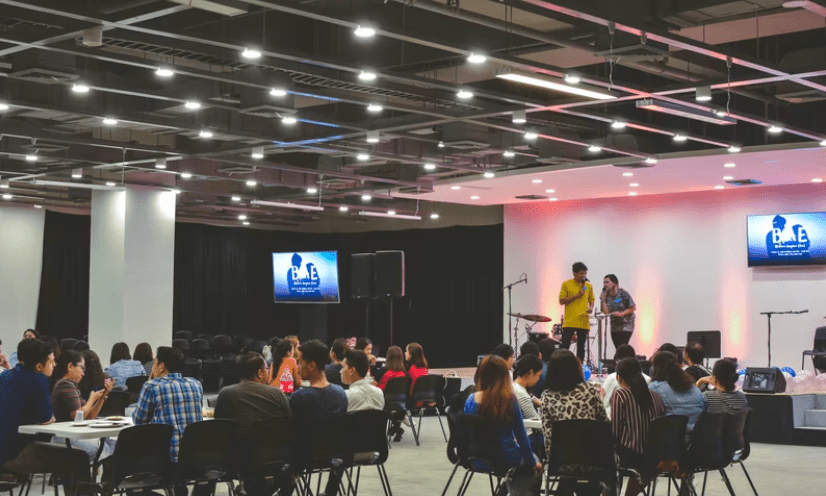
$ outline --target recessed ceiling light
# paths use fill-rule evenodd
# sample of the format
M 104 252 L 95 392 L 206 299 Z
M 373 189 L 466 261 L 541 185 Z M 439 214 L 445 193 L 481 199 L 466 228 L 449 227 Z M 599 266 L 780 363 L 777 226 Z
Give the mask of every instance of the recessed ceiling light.
M 783 132 L 783 128 L 779 126 L 775 125 L 772 125 L 766 130 L 770 133 L 774 134 L 778 134 Z
M 723 180 L 728 181 L 730 181 L 734 179 L 734 177 L 732 176 L 725 176 L 724 175 Z
M 451 189 L 454 190 L 459 190 L 462 188 L 459 186 L 452 186 Z
M 624 129 L 627 125 L 627 123 L 623 121 L 613 121 L 610 126 L 614 129 Z
M 508 150 L 502 153 L 505 158 L 511 158 L 515 157 L 515 153 L 512 151 Z
M 365 153 L 359 153 L 356 158 L 361 161 L 366 161 L 370 159 L 370 155 Z
M 480 198 L 479 196 L 475 195 L 474 195 L 469 198 L 472 200 L 479 200 Z
M 233 196 L 232 195 L 231 200 L 235 202 L 240 202 L 241 200 L 242 199 L 238 196 Z
M 733 145 L 728 148 L 728 152 L 732 153 L 736 153 L 741 151 L 741 147 L 734 145 Z
M 167 68 L 158 68 L 155 72 L 155 73 L 158 77 L 167 78 L 171 77 L 175 74 L 174 73 L 173 71 Z
M 238 216 L 238 219 L 241 220 L 245 220 L 247 219 L 247 215 L 243 214 L 242 214 Z
M 488 179 L 494 178 L 495 176 L 496 175 L 492 172 L 486 172 L 485 174 L 484 172 L 484 177 Z
M 346 212 L 350 209 L 346 206 L 340 206 L 339 209 L 340 212 Z
M 536 184 L 540 184 L 542 183 L 542 179 L 534 179 L 533 178 L 532 183 Z
M 724 166 L 726 168 L 732 168 L 736 167 L 736 164 L 734 163 L 725 163 Z
M 282 118 L 282 123 L 286 124 L 287 125 L 291 125 L 297 123 L 297 118 L 290 116 L 286 116 Z
M 725 117 L 727 114 L 727 112 L 723 110 L 715 110 L 713 113 L 719 117 Z
M 629 177 L 633 176 L 633 173 L 631 172 L 626 172 L 622 174 L 625 177 Z
M 366 137 L 366 142 L 371 143 L 378 143 L 380 140 L 380 136 L 379 131 L 368 131 Z
M 372 196 L 368 194 L 363 194 L 361 197 L 362 201 L 370 201 L 372 198 Z
M 632 191 L 628 193 L 628 196 L 636 196 L 639 194 L 635 191 Z
M 657 163 L 657 159 L 652 157 L 649 157 L 645 159 L 645 163 L 648 164 L 652 165 Z
M 712 100 L 711 87 L 709 86 L 701 86 L 696 89 L 695 100 L 701 102 L 706 102 Z
M 380 112 L 384 109 L 381 105 L 375 104 L 369 104 L 367 108 L 367 111 L 372 112 Z
M 35 154 L 28 154 L 25 156 L 25 160 L 30 162 L 34 162 L 38 160 L 38 156 Z
M 437 213 L 431 213 L 430 218 L 433 219 L 437 219 L 439 218 L 439 214 Z
M 434 170 L 436 169 L 436 165 L 431 163 L 428 163 L 424 164 L 424 169 L 427 170 Z
M 13 198 L 14 197 L 10 194 L 3 194 L 2 197 L 3 200 L 9 200 Z
M 389 215 L 394 215 L 397 213 L 393 210 L 388 210 L 387 213 Z
M 118 123 L 118 120 L 117 120 L 113 118 L 107 118 L 109 117 L 102 119 L 102 123 L 105 125 L 110 125 L 110 126 L 119 124 Z
M 251 153 L 252 158 L 256 159 L 260 159 L 264 158 L 264 148 L 263 146 L 259 146 L 257 147 L 253 147 Z
M 513 112 L 512 117 L 512 122 L 515 124 L 524 124 L 526 121 L 526 111 L 524 110 L 518 110 Z
M 467 61 L 473 64 L 479 64 L 483 63 L 487 60 L 486 56 L 482 55 L 483 54 L 475 53 L 471 52 L 467 57 Z
M 314 187 L 311 187 L 307 188 L 307 193 L 312 194 L 314 194 L 318 192 L 318 189 Z
M 270 92 L 270 95 L 276 97 L 283 97 L 287 95 L 288 94 L 287 90 L 280 88 L 272 88 Z
M 538 133 L 534 132 L 526 132 L 524 135 L 524 139 L 529 140 L 534 140 L 538 138 Z
M 823 140 L 819 142 L 820 146 L 826 146 L 826 140 Z
M 358 76 L 359 79 L 363 81 L 371 81 L 375 80 L 377 76 L 375 73 L 367 71 L 361 71 Z
M 9 105 L 4 103 L 0 103 L 0 111 L 5 111 L 10 109 Z
M 592 145 L 588 147 L 588 151 L 594 153 L 602 151 L 602 147 L 596 145 Z
M 166 169 L 167 167 L 167 159 L 165 158 L 157 158 L 155 162 L 155 168 L 160 169 Z
M 39 209 L 43 208 L 43 206 L 39 204 L 35 204 L 34 207 L 34 208 Z
M 243 221 L 243 223 L 242 224 L 246 226 L 249 226 L 250 224 L 250 222 L 248 221 Z
M 186 179 L 190 179 L 192 178 L 192 174 L 188 172 L 182 172 L 181 174 L 181 178 Z
M 177 188 L 176 188 L 171 191 L 176 195 L 180 195 L 182 192 L 182 190 Z
M 555 202 L 558 201 L 558 198 L 552 197 L 553 198 L 549 198 L 549 201 Z
M 474 95 L 475 94 L 470 91 L 466 90 L 461 90 L 457 92 L 457 97 L 463 99 L 468 99 L 473 97 Z
M 74 83 L 71 88 L 73 92 L 83 94 L 83 93 L 87 93 L 90 91 L 90 87 L 87 85 L 83 83 Z
M 245 48 L 241 55 L 245 58 L 253 60 L 261 57 L 262 53 L 258 50 L 250 48 Z
M 673 138 L 673 141 L 678 142 L 684 142 L 688 139 L 686 135 L 680 134 L 675 134 Z
M 580 82 L 580 78 L 578 76 L 571 74 L 566 74 L 564 77 L 564 81 L 569 84 L 577 84 Z
M 629 186 L 632 187 L 639 187 L 639 183 L 630 183 Z
M 722 185 L 718 185 L 714 186 L 714 189 L 716 190 L 720 190 L 724 189 L 724 186 Z
M 201 108 L 201 103 L 197 101 L 191 100 L 185 102 L 185 108 L 192 110 L 196 110 Z
M 214 133 L 208 130 L 201 130 L 199 133 L 199 137 L 202 138 L 212 138 Z
M 246 181 L 246 185 L 250 187 L 254 187 L 257 185 L 257 181 L 253 179 L 251 179 Z
M 111 181 L 107 182 L 106 181 L 106 186 L 111 187 L 115 187 L 116 185 L 116 183 Z
M 355 36 L 362 38 L 370 38 L 376 35 L 376 31 L 373 27 L 358 25 L 354 31 Z
M 815 178 L 810 181 L 813 183 L 822 183 L 823 181 L 823 179 L 821 178 Z
M 547 189 L 546 188 L 545 193 L 555 193 L 555 190 L 553 189 Z
M 444 148 L 445 146 L 446 145 L 442 142 L 439 142 L 437 146 L 440 148 Z M 824 146 L 826 146 L 825 144 Z

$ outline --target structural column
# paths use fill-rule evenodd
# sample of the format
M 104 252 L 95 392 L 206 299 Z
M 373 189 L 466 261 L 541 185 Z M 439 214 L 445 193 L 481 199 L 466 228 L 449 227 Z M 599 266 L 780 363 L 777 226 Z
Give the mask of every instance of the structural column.
M 93 191 L 91 221 L 90 296 L 89 329 L 90 346 L 99 353 L 104 367 L 109 363 L 108 355 L 113 344 L 123 341 L 133 350 L 139 342 L 148 342 L 154 347 L 170 344 L 172 339 L 175 217 L 176 195 L 168 189 L 129 187 L 121 191 Z

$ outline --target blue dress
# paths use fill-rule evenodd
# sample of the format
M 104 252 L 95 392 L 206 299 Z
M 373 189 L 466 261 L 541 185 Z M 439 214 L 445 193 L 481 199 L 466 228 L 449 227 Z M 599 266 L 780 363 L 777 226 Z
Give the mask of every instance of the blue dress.
M 499 437 L 505 463 L 510 468 L 519 466 L 523 464 L 528 464 L 532 465 L 536 463 L 524 424 L 523 417 L 516 397 L 514 395 L 512 418 L 509 424 L 503 424 L 499 429 Z M 464 414 L 478 415 L 479 405 L 475 399 L 475 394 L 471 394 L 466 401 L 464 409 Z M 493 468 L 481 463 L 476 462 L 477 468 L 483 470 Z

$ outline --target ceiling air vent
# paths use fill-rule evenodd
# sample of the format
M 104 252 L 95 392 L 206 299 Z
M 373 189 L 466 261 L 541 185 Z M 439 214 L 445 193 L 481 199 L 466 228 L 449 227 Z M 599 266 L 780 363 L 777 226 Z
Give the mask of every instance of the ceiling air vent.
M 74 80 L 78 78 L 78 76 L 74 74 L 41 68 L 28 68 L 22 70 L 9 73 L 10 77 L 38 83 L 49 84 L 66 83 Z
M 539 195 L 521 195 L 515 197 L 516 199 L 521 200 L 535 201 L 540 200 L 547 200 L 548 198 L 547 196 Z
M 219 168 L 218 172 L 226 174 L 249 174 L 254 173 L 258 171 L 255 167 L 237 166 L 230 166 L 232 167 Z
M 762 184 L 762 181 L 751 179 L 736 179 L 734 180 L 725 181 L 729 184 L 737 186 L 746 186 L 757 185 Z

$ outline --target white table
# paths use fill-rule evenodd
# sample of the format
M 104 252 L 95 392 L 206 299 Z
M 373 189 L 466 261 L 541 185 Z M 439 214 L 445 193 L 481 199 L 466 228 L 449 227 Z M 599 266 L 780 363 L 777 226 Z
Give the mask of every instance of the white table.
M 63 437 L 66 441 L 67 447 L 71 448 L 70 439 L 78 440 L 99 439 L 99 447 L 92 463 L 93 473 L 95 473 L 99 464 L 99 460 L 103 450 L 105 438 L 116 438 L 123 429 L 134 426 L 130 417 L 124 420 L 129 422 L 125 425 L 105 427 L 75 426 L 73 421 L 65 422 L 56 422 L 49 424 L 41 424 L 23 425 L 18 428 L 18 433 L 34 435 L 39 434 L 50 434 L 54 436 Z M 89 424 L 97 422 L 93 420 Z
M 523 421 L 526 429 L 533 428 L 538 429 L 542 429 L 542 424 L 541 420 L 529 420 L 527 419 Z

